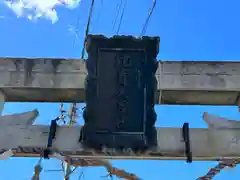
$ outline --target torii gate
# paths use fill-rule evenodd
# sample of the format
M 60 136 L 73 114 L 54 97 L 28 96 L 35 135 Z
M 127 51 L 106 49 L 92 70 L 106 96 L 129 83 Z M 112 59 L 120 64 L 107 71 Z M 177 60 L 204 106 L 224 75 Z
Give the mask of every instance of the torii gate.
M 84 82 L 86 75 L 85 61 L 81 60 L 65 59 L 52 59 L 40 58 L 36 59 L 16 58 L 0 58 L 0 73 L 1 107 L 3 108 L 4 102 L 84 102 Z M 187 62 L 183 61 L 159 61 L 156 75 L 158 82 L 156 104 L 221 105 L 238 105 L 240 85 L 240 63 L 236 62 L 207 62 L 191 61 Z M 70 129 L 61 125 L 58 129 L 52 148 L 60 153 L 74 157 L 91 158 L 122 159 L 186 159 L 185 148 L 186 148 L 182 133 L 182 128 L 157 128 L 157 141 L 158 145 L 144 153 L 137 154 L 130 151 L 119 152 L 112 149 L 105 149 L 100 152 L 85 148 L 78 142 L 80 127 L 74 127 Z M 203 118 L 211 128 L 210 129 L 198 128 L 190 129 L 190 143 L 193 160 L 215 160 L 221 157 L 230 158 L 235 158 L 240 156 L 240 133 L 237 122 L 204 113 Z M 49 126 L 43 125 L 31 125 L 39 113 L 37 110 L 20 114 L 0 116 L 0 148 L 2 153 L 11 148 L 15 157 L 38 157 L 42 150 L 46 147 L 49 129 Z

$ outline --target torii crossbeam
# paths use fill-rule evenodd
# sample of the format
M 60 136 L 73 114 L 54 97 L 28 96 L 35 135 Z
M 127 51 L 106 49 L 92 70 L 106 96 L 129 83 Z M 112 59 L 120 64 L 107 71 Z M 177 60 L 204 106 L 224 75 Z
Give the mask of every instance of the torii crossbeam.
M 5 95 L 6 101 L 13 102 L 78 102 L 76 103 L 84 102 L 85 98 L 84 91 L 85 78 L 87 73 L 85 66 L 86 61 L 74 59 L 54 59 L 40 58 L 36 59 L 16 58 L 0 58 L 0 89 Z M 156 96 L 156 104 L 160 104 L 213 105 L 237 105 L 238 103 L 240 87 L 240 62 L 227 62 L 175 61 L 160 61 L 156 75 L 158 82 L 158 90 Z
M 68 155 L 72 157 L 90 159 L 94 159 L 98 158 L 105 159 L 155 159 L 182 160 L 186 159 L 184 142 L 183 141 L 181 128 L 157 128 L 157 138 L 158 146 L 143 153 L 136 154 L 131 151 L 125 151 L 119 152 L 108 149 L 104 149 L 100 152 L 85 148 L 78 142 L 80 127 L 72 127 L 72 128 L 60 126 L 57 131 L 56 138 L 54 141 L 52 150 L 62 154 L 63 155 Z M 192 155 L 194 160 L 217 160 L 222 157 L 229 159 L 232 159 L 240 156 L 240 133 L 239 129 L 231 128 L 233 122 L 236 126 L 236 122 L 225 119 L 205 113 L 204 115 L 204 119 L 211 128 L 210 129 L 198 128 L 190 129 L 190 138 Z M 49 126 L 45 125 L 31 125 L 38 113 L 35 109 L 34 111 L 13 115 L 7 115 L 0 118 L 0 141 L 1 153 L 10 149 L 12 149 L 14 156 L 19 157 L 39 157 L 46 147 L 48 136 Z

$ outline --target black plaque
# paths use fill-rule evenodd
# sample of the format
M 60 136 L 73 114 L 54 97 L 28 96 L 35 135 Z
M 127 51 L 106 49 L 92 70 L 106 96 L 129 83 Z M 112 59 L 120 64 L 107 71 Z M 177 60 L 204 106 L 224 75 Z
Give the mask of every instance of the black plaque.
M 154 139 L 156 135 L 154 125 L 156 118 L 154 107 L 154 94 L 156 90 L 156 83 L 155 74 L 157 67 L 156 58 L 159 40 L 158 38 L 152 38 L 138 39 L 130 37 L 115 37 L 107 39 L 106 37 L 90 35 L 88 39 L 87 44 L 88 58 L 87 63 L 88 75 L 86 81 L 86 108 L 84 114 L 85 123 L 82 134 L 83 136 L 82 141 L 93 147 L 106 146 L 116 148 L 131 148 L 135 149 L 149 146 L 154 144 Z

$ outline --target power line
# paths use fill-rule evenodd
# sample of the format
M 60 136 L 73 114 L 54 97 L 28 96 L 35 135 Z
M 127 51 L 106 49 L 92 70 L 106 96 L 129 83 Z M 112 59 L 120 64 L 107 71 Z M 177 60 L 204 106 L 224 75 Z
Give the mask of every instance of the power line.
M 146 33 L 149 22 L 155 8 L 156 4 L 156 0 L 153 0 L 153 3 L 148 15 L 144 24 L 142 30 L 140 34 L 140 37 L 144 35 Z
M 116 8 L 115 12 L 116 10 L 116 14 L 114 20 L 112 24 L 114 24 L 112 26 L 112 30 L 113 32 L 117 21 L 117 19 L 119 15 L 120 11 L 123 1 L 124 0 L 121 0 L 120 3 L 118 1 Z
M 79 175 L 78 180 L 85 179 L 84 174 L 83 168 L 81 168 L 81 171 Z
M 82 52 L 81 59 L 83 59 L 84 58 L 85 46 L 87 35 L 88 35 L 91 22 L 93 11 L 94 4 L 95 0 L 92 0 L 91 3 L 90 9 L 89 13 L 88 20 L 85 33 L 85 38 L 84 39 Z
M 117 33 L 118 35 L 121 27 L 122 21 L 124 14 L 127 2 L 127 0 L 125 0 L 124 3 L 123 9 L 121 15 L 119 25 L 118 26 Z
M 96 24 L 98 24 L 99 19 L 102 11 L 101 12 L 103 4 L 103 0 L 101 0 L 100 4 L 101 2 L 100 6 L 100 10 L 98 12 L 96 20 Z
M 81 12 L 79 9 L 79 12 L 77 16 L 77 19 L 75 31 L 75 37 L 73 41 L 73 49 L 75 49 L 76 40 L 79 35 L 79 28 L 81 17 Z M 81 5 L 80 3 L 80 8 L 82 4 L 82 1 L 80 1 Z

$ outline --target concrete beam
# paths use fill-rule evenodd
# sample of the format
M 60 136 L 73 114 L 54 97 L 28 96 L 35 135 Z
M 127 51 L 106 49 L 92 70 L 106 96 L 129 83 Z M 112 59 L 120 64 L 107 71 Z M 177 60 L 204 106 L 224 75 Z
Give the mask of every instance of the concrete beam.
M 45 59 L 41 58 L 37 59 L 15 58 L 0 58 L 0 89 L 5 95 L 6 101 L 13 102 L 57 102 L 61 101 L 68 102 L 84 102 L 84 80 L 86 76 L 86 72 L 85 65 L 84 61 L 59 59 Z
M 112 149 L 103 149 L 99 152 L 83 147 L 81 143 L 78 142 L 81 127 L 74 127 L 70 128 L 66 126 L 58 127 L 52 150 L 56 152 L 78 158 L 96 159 L 96 157 L 102 159 L 151 159 L 182 160 L 186 159 L 184 152 L 185 147 L 182 136 L 182 128 L 157 128 L 157 146 L 144 153 L 134 153 L 130 150 L 123 151 L 119 152 Z M 208 129 L 198 128 L 190 129 L 190 141 L 192 154 L 194 160 L 218 160 L 219 158 L 232 159 L 240 157 L 240 129 L 235 127 L 240 127 L 240 122 L 238 121 L 232 120 L 214 115 L 204 113 L 203 118 L 209 127 Z M 35 109 L 34 111 L 18 114 L 4 116 L 0 117 L 0 155 L 6 151 L 11 149 L 15 157 L 39 157 L 47 146 L 49 126 L 45 125 L 32 125 L 32 123 L 39 113 Z
M 13 102 L 84 102 L 85 97 L 84 92 L 84 83 L 87 73 L 85 66 L 85 61 L 69 59 L 48 59 L 40 58 L 36 59 L 16 58 L 0 58 L 0 89 L 5 95 L 6 101 Z M 158 82 L 158 90 L 156 94 L 156 104 L 187 104 L 216 105 L 234 105 L 239 104 L 240 78 L 240 62 L 202 62 L 194 61 L 186 62 L 180 61 L 176 62 L 172 61 L 161 61 L 159 65 L 156 75 Z
M 92 159 L 96 158 L 111 159 L 162 159 L 171 160 L 186 159 L 184 152 L 184 143 L 181 135 L 182 133 L 181 128 L 158 128 L 157 130 L 158 146 L 143 154 L 135 154 L 131 151 L 119 152 L 109 149 L 105 149 L 100 152 L 95 152 L 94 150 L 83 148 L 83 146 L 78 142 L 80 127 L 68 128 L 70 127 L 59 127 L 56 137 L 53 143 L 53 149 L 63 155 L 67 155 L 78 158 L 85 158 Z M 202 129 L 190 129 L 190 135 L 193 158 L 195 160 L 216 160 L 222 157 L 229 159 L 233 159 L 240 156 L 240 147 L 239 143 L 240 139 L 240 130 L 236 129 L 224 129 L 214 130 Z M 13 126 L 0 127 L 1 136 L 0 141 L 1 152 L 5 150 L 12 149 L 15 157 L 39 157 L 45 147 L 46 149 L 49 127 L 37 125 L 33 126 L 25 126 L 19 127 L 11 125 Z
M 5 142 L 8 142 L 6 146 L 2 146 L 7 148 L 6 152 L 1 150 L 0 155 L 0 160 L 6 160 L 11 156 L 13 155 L 12 150 L 12 148 L 16 146 L 16 137 L 7 136 L 9 135 L 9 132 L 4 130 L 3 131 L 4 127 L 12 126 L 20 128 L 26 126 L 32 125 L 35 119 L 38 115 L 38 111 L 37 110 L 33 110 L 33 111 L 21 113 L 19 114 L 14 114 L 10 115 L 0 116 L 0 125 L 2 128 L 0 134 L 4 136 L 2 136 L 0 137 L 0 141 L 3 145 L 5 140 Z M 0 144 L 0 149 L 2 149 L 1 145 Z M 10 134 L 12 133 L 11 131 Z M 3 100 L 2 102 L 4 102 Z M 10 141 L 12 142 L 9 142 Z
M 13 127 L 18 126 L 16 127 L 21 126 L 25 126 L 32 125 L 34 123 L 35 119 L 38 115 L 39 114 L 37 110 L 35 110 L 31 111 L 22 113 L 8 115 L 0 116 L 0 125 L 4 127 L 5 126 L 15 126 Z

